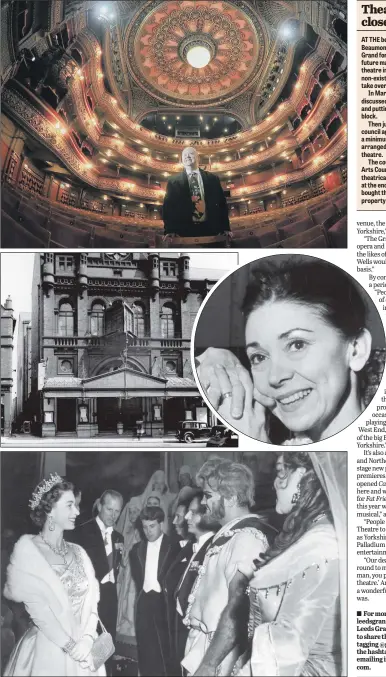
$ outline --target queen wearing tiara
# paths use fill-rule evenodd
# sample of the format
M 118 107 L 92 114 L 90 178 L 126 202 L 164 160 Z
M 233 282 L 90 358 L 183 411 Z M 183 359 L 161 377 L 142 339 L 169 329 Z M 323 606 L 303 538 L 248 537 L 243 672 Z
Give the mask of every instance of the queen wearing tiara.
M 50 478 L 41 482 L 35 490 L 29 503 L 31 520 L 41 529 L 38 535 L 24 534 L 16 543 L 7 572 L 7 580 L 4 591 L 5 597 L 16 602 L 23 602 L 31 620 L 31 625 L 15 647 L 4 672 L 4 676 L 65 676 L 107 675 L 103 665 L 95 670 L 91 651 L 97 635 L 99 588 L 92 564 L 84 549 L 78 545 L 67 543 L 63 537 L 64 530 L 74 530 L 75 519 L 79 512 L 75 502 L 74 485 L 56 474 L 51 474 Z

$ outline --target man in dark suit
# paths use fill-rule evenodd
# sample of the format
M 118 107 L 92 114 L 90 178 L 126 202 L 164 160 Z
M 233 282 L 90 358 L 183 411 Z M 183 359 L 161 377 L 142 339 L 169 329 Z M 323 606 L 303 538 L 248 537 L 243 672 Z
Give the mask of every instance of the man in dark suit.
M 182 162 L 184 166 L 184 171 L 170 178 L 168 182 L 163 207 L 163 216 L 165 231 L 165 235 L 178 235 L 182 237 L 199 237 L 216 235 L 230 231 L 228 211 L 226 200 L 219 178 L 211 173 L 198 168 L 199 155 L 194 147 L 186 147 L 182 153 Z
M 97 517 L 77 527 L 71 535 L 69 540 L 79 544 L 85 549 L 90 558 L 94 568 L 96 576 L 100 584 L 100 600 L 98 606 L 99 617 L 115 642 L 118 605 L 116 584 L 123 548 L 123 536 L 113 528 L 122 510 L 123 500 L 121 494 L 114 490 L 107 489 L 96 503 Z M 112 659 L 108 659 L 106 666 L 107 674 L 111 673 Z
M 137 592 L 135 611 L 135 624 L 137 644 L 139 674 L 144 677 L 168 677 L 170 673 L 170 653 L 165 600 L 162 590 L 165 575 L 179 550 L 179 546 L 172 543 L 162 530 L 162 524 L 165 518 L 163 510 L 158 507 L 145 507 L 139 517 L 142 524 L 143 532 L 147 542 L 142 541 L 134 545 L 129 554 L 130 565 Z

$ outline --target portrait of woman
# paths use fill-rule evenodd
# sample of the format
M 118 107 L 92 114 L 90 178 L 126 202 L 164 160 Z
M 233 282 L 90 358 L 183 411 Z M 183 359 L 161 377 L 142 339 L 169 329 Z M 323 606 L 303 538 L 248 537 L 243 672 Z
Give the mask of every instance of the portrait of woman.
M 354 279 L 335 265 L 309 256 L 278 255 L 263 258 L 234 272 L 216 288 L 206 300 L 199 318 L 194 339 L 198 380 L 211 404 L 223 419 L 239 431 L 261 441 L 279 444 L 307 444 L 325 439 L 347 427 L 362 413 L 378 387 L 384 366 L 385 339 L 381 321 L 372 301 Z M 236 324 L 236 346 L 229 339 L 228 346 L 221 345 L 221 340 L 210 335 L 216 325 L 216 308 L 224 308 L 225 296 L 229 308 L 229 293 L 231 297 L 229 325 Z M 242 318 L 233 311 L 232 300 L 238 297 Z M 233 334 L 229 328 L 225 336 Z
M 337 676 L 346 675 L 346 579 L 347 572 L 346 543 L 347 452 L 301 452 L 287 451 L 278 457 L 274 486 L 276 491 L 276 511 L 285 516 L 283 527 L 271 546 L 255 563 L 255 571 L 242 571 L 250 580 L 250 612 L 248 632 L 250 644 L 234 673 L 241 676 L 302 675 Z
M 24 604 L 32 623 L 14 648 L 3 674 L 7 676 L 30 676 L 37 675 L 75 676 L 106 675 L 104 665 L 95 671 L 91 651 L 97 635 L 99 587 L 91 561 L 82 547 L 63 540 L 63 531 L 75 529 L 75 519 L 79 513 L 74 494 L 74 485 L 57 475 L 51 475 L 48 480 L 43 480 L 33 492 L 30 504 L 32 521 L 40 530 L 37 535 L 25 534 L 16 542 L 8 568 L 4 596 L 8 599 Z

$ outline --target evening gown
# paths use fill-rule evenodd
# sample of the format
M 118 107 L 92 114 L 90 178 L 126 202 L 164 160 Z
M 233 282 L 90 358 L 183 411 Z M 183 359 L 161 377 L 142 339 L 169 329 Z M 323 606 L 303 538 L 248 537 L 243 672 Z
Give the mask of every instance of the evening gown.
M 250 582 L 250 615 L 248 632 L 250 640 L 249 650 L 233 673 L 244 677 L 283 676 L 291 677 L 304 676 L 332 677 L 341 675 L 342 666 L 340 636 L 339 563 L 338 547 L 333 526 L 327 522 L 313 527 L 294 544 L 260 569 Z
M 95 671 L 82 667 L 80 663 L 62 651 L 63 641 L 63 631 L 76 640 L 86 633 L 96 637 L 97 613 L 97 605 L 99 597 L 99 588 L 91 562 L 83 549 L 77 545 L 72 545 L 74 556 L 69 565 L 49 565 L 33 541 L 33 537 L 25 534 L 16 544 L 8 570 L 8 577 L 4 592 L 5 596 L 18 602 L 23 602 L 31 618 L 31 625 L 14 648 L 4 673 L 5 677 L 10 676 L 20 677 L 35 676 L 91 677 L 91 675 L 102 676 L 107 675 L 104 666 Z

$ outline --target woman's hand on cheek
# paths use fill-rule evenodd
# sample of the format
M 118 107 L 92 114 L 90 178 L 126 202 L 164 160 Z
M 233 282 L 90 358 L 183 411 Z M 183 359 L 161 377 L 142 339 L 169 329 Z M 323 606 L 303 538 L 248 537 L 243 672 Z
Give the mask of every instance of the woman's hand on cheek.
M 243 413 L 241 417 L 236 419 L 232 414 L 230 398 L 227 398 L 220 406 L 218 410 L 220 415 L 240 432 L 263 442 L 270 442 L 266 429 L 266 407 L 261 403 L 257 399 L 254 395 L 254 387 L 249 373 L 245 370 L 239 372 L 239 378 L 245 392 L 245 399 Z
M 245 373 L 249 377 L 247 370 L 241 364 L 237 357 L 230 351 L 226 349 L 208 348 L 198 359 L 197 373 L 201 384 L 205 391 L 210 402 L 214 408 L 218 410 L 222 403 L 224 395 L 231 393 L 231 409 L 233 418 L 238 419 L 242 416 L 244 408 L 245 391 L 240 376 Z

